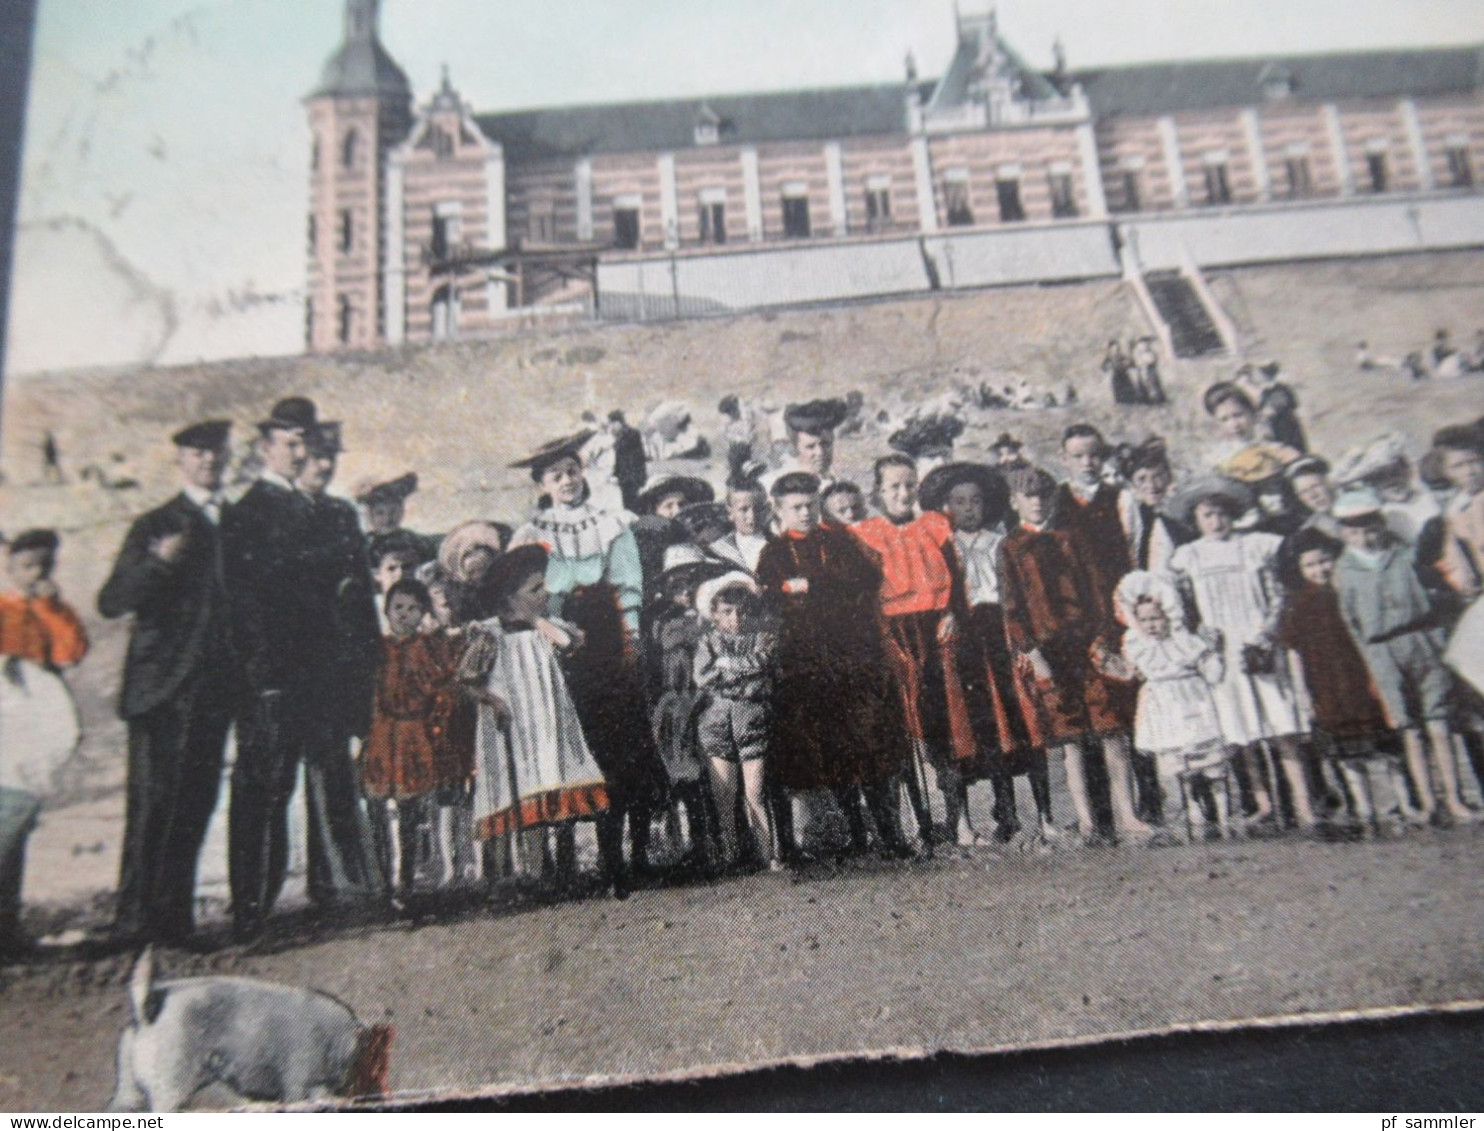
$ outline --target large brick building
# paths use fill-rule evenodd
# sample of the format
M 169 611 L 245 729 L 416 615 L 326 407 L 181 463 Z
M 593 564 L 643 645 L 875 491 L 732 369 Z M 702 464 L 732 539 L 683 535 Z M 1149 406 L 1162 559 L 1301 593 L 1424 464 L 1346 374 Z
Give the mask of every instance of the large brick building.
M 317 351 L 496 333 L 533 311 L 571 307 L 621 316 L 662 300 L 673 314 L 822 297 L 937 289 L 947 274 L 969 285 L 1036 277 L 1043 247 L 1047 279 L 1107 273 L 1138 224 L 1183 214 L 1261 212 L 1275 233 L 1274 208 L 1306 209 L 1376 197 L 1431 201 L 1470 194 L 1484 165 L 1484 54 L 1476 47 L 1036 71 L 1000 36 L 994 13 L 958 16 L 957 49 L 940 79 L 920 80 L 910 60 L 902 84 L 479 114 L 462 102 L 446 74 L 431 100 L 415 108 L 411 84 L 377 38 L 379 0 L 347 0 L 344 39 L 306 103 L 312 136 L 306 344 Z M 968 239 L 1011 229 L 1046 237 L 1033 245 Z

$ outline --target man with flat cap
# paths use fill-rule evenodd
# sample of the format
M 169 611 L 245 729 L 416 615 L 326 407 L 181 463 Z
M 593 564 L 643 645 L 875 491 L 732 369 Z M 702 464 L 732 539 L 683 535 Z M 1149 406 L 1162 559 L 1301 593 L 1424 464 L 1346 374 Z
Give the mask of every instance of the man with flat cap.
M 262 473 L 223 520 L 223 554 L 235 639 L 241 655 L 243 684 L 237 720 L 237 758 L 232 772 L 228 848 L 235 934 L 244 941 L 258 936 L 282 886 L 288 861 L 288 810 L 311 722 L 321 710 L 306 675 L 322 660 L 325 593 L 318 575 L 322 557 L 314 500 L 296 484 L 308 462 L 307 439 L 319 426 L 314 402 L 299 396 L 278 401 L 269 417 L 258 425 Z
M 128 726 L 127 800 L 115 933 L 131 941 L 183 942 L 194 932 L 193 907 L 198 856 L 217 801 L 227 734 L 235 709 L 240 676 L 223 573 L 221 523 L 230 511 L 220 492 L 228 455 L 230 421 L 208 420 L 182 429 L 173 435 L 182 487 L 177 495 L 134 521 L 96 604 L 108 619 L 133 614 L 119 709 Z
M 306 431 L 307 461 L 295 484 L 312 502 L 314 548 L 310 579 L 316 587 L 315 656 L 306 663 L 302 678 L 316 709 L 305 721 L 303 755 L 308 816 L 308 893 L 319 906 L 375 899 L 385 893 L 371 830 L 362 808 L 358 773 L 350 752 L 350 738 L 364 739 L 368 733 L 381 633 L 373 581 L 357 510 L 351 502 L 328 493 L 343 448 L 341 423 L 324 420 Z

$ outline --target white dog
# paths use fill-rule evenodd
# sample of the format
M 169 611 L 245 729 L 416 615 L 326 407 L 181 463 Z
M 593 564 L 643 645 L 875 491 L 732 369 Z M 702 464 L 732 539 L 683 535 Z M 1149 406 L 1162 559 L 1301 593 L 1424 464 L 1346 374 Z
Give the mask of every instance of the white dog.
M 239 977 L 200 977 L 154 984 L 152 952 L 147 947 L 135 964 L 129 988 L 133 1017 L 121 1035 L 117 1056 L 117 1085 L 109 1106 L 112 1111 L 175 1111 L 205 1086 L 220 1083 L 248 1100 L 294 1104 L 342 1096 L 384 1095 L 392 1030 L 384 1025 L 362 1026 L 347 1005 L 322 992 Z

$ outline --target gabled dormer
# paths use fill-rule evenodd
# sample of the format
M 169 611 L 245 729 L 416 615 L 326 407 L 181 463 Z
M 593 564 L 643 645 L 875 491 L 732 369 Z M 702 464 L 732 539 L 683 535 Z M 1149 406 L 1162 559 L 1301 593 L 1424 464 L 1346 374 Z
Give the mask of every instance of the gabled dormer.
M 713 146 L 719 144 L 722 122 L 722 118 L 707 103 L 703 102 L 697 112 L 694 125 L 694 143 L 698 146 Z
M 1264 101 L 1269 102 L 1280 101 L 1291 97 L 1294 92 L 1295 84 L 1293 73 L 1285 63 L 1273 62 L 1263 66 L 1258 75 L 1258 84 Z
M 999 35 L 996 11 L 992 8 L 984 13 L 956 14 L 957 43 L 953 58 L 922 111 L 922 130 L 933 133 L 990 128 L 1033 121 L 1077 121 L 1087 118 L 1085 99 L 1074 85 L 1065 93 L 1044 75 L 1033 68 Z
M 490 144 L 479 129 L 468 106 L 453 87 L 445 64 L 440 88 L 418 116 L 409 139 L 413 150 L 430 153 L 438 160 L 449 160 L 464 156 L 483 156 Z

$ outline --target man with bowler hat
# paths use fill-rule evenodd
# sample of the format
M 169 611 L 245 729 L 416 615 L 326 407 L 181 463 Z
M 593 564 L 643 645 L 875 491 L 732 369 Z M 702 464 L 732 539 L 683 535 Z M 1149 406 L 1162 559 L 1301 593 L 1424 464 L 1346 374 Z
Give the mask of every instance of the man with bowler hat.
M 133 614 L 119 709 L 129 728 L 125 829 L 115 925 L 116 935 L 131 941 L 183 942 L 194 932 L 193 907 L 198 856 L 217 801 L 226 739 L 240 682 L 223 572 L 221 525 L 229 508 L 220 491 L 228 457 L 229 420 L 208 420 L 185 427 L 172 436 L 182 485 L 180 493 L 134 521 L 96 604 L 108 619 Z
M 236 937 L 245 941 L 257 937 L 282 887 L 288 856 L 288 813 L 308 719 L 318 712 L 304 677 L 318 659 L 322 593 L 315 581 L 315 508 L 312 499 L 295 485 L 308 460 L 306 437 L 318 424 L 314 402 L 300 396 L 278 401 L 268 418 L 258 424 L 262 472 L 238 503 L 225 514 L 222 531 L 225 574 L 231 603 L 234 637 L 241 656 L 243 683 L 237 720 L 237 757 L 232 773 L 228 840 L 229 872 Z
M 378 898 L 384 891 L 370 826 L 361 807 L 358 774 L 350 752 L 350 737 L 362 739 L 368 734 L 381 632 L 364 538 L 354 504 L 327 493 L 343 449 L 341 423 L 324 420 L 306 432 L 307 461 L 295 484 L 312 501 L 314 547 L 311 583 L 317 588 L 316 615 L 312 628 L 318 653 L 302 674 L 316 709 L 305 721 L 303 754 L 308 812 L 308 889 L 311 900 L 320 905 Z

